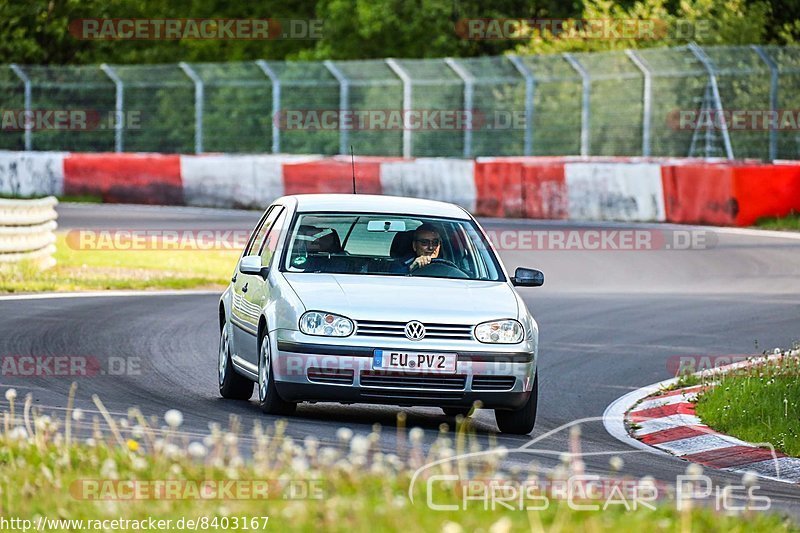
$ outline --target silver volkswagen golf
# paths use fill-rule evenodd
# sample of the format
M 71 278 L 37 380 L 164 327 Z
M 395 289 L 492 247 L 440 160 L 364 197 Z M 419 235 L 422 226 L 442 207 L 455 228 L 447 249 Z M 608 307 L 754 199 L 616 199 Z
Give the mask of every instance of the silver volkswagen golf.
M 528 434 L 534 427 L 537 405 L 537 363 L 538 325 L 512 286 L 542 286 L 542 272 L 521 267 L 510 278 L 477 221 L 465 209 L 449 203 L 391 196 L 325 195 L 290 195 L 276 200 L 263 214 L 243 251 L 232 278 L 219 303 L 220 340 L 218 365 L 219 391 L 224 398 L 249 400 L 256 381 L 259 405 L 266 414 L 292 414 L 298 402 L 376 403 L 413 406 L 439 406 L 448 415 L 467 414 L 477 400 L 485 408 L 493 408 L 501 432 Z

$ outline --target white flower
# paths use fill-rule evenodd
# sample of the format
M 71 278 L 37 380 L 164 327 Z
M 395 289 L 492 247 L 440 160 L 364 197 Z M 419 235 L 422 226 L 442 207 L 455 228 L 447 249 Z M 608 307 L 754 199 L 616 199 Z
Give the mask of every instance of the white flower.
M 238 441 L 238 439 L 237 435 L 231 432 L 226 432 L 223 438 L 223 443 L 227 446 L 232 447 L 236 445 Z
M 351 429 L 344 427 L 342 427 L 337 430 L 336 434 L 338 439 L 345 442 L 349 441 L 353 437 L 353 433 Z
M 624 462 L 622 458 L 618 456 L 614 456 L 610 458 L 609 463 L 612 471 L 617 471 L 615 472 L 621 471 L 624 466 Z
M 207 450 L 205 446 L 199 442 L 191 442 L 187 449 L 189 455 L 195 458 L 201 458 L 206 456 Z
M 781 349 L 779 348 L 774 348 L 773 353 L 774 355 L 778 355 L 781 354 Z
M 447 521 L 442 526 L 441 533 L 462 533 L 463 529 L 461 525 L 455 522 Z
M 131 433 L 134 438 L 137 439 L 141 440 L 144 436 L 144 429 L 141 425 L 137 424 L 137 425 L 133 426 Z
M 183 420 L 183 416 L 180 410 L 174 409 L 170 409 L 164 414 L 164 419 L 169 426 L 173 428 L 177 428 L 182 424 Z
M 131 468 L 135 471 L 142 471 L 148 468 L 148 464 L 146 460 L 142 457 L 137 456 L 132 459 L 131 464 Z
M 742 483 L 747 487 L 752 487 L 757 483 L 758 479 L 758 475 L 755 471 L 749 470 L 744 473 L 742 479 Z
M 12 429 L 9 433 L 9 438 L 12 440 L 25 440 L 28 436 L 25 428 L 19 426 Z
M 700 465 L 696 463 L 691 463 L 686 469 L 686 473 L 691 476 L 698 476 L 702 475 L 703 469 Z
M 78 421 L 82 420 L 83 416 L 83 412 L 81 409 L 77 408 L 73 410 L 72 414 L 72 418 L 74 421 Z
M 95 447 L 96 446 L 96 442 L 95 439 L 90 437 L 91 438 L 87 438 L 85 442 L 87 446 L 91 447 Z
M 415 427 L 410 430 L 409 435 L 409 439 L 412 443 L 417 444 L 421 443 L 423 439 L 424 435 L 424 431 L 419 427 Z
M 304 438 L 304 445 L 306 449 L 310 452 L 312 452 L 316 450 L 318 446 L 319 442 L 317 438 L 313 436 L 309 435 Z
M 16 399 L 17 395 L 17 391 L 13 388 L 8 388 L 5 393 L 5 397 L 7 401 L 12 402 Z
M 115 461 L 110 458 L 106 458 L 102 464 L 101 469 L 101 475 L 105 478 L 114 478 L 114 476 L 117 472 L 117 465 Z
M 299 458 L 294 458 L 291 462 L 291 468 L 294 473 L 300 474 L 305 473 L 308 469 L 308 464 L 306 460 L 298 457 Z
M 368 438 L 360 435 L 356 435 L 351 441 L 351 452 L 356 455 L 362 455 L 366 454 L 369 448 L 370 443 Z
M 509 533 L 512 529 L 512 523 L 511 519 L 505 516 L 490 526 L 489 533 Z

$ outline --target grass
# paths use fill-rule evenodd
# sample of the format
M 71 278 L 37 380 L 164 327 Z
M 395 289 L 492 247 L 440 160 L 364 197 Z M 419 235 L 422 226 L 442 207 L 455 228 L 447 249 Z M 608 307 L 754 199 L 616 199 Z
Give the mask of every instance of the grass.
M 761 218 L 756 221 L 756 226 L 761 229 L 778 230 L 800 231 L 800 213 L 793 212 L 784 217 L 769 217 Z
M 771 362 L 759 364 L 717 377 L 719 384 L 699 396 L 696 412 L 704 422 L 716 430 L 753 443 L 770 443 L 788 455 L 800 457 L 800 370 L 800 360 L 797 347 L 791 353 Z
M 239 250 L 80 250 L 69 244 L 65 233 L 58 232 L 55 257 L 58 265 L 42 272 L 29 263 L 0 270 L 0 292 L 10 293 L 25 292 L 96 290 L 111 289 L 222 289 L 227 284 L 239 254 Z
M 628 512 L 622 505 L 611 505 L 607 511 L 576 511 L 564 501 L 553 499 L 545 511 L 485 509 L 482 501 L 473 501 L 460 510 L 436 511 L 426 506 L 425 479 L 416 485 L 414 503 L 407 496 L 412 473 L 420 464 L 475 448 L 474 435 L 463 422 L 455 434 L 443 428 L 427 457 L 423 457 L 420 429 L 405 430 L 402 414 L 395 429 L 375 427 L 369 435 L 355 435 L 348 427 L 339 429 L 335 443 L 322 444 L 312 435 L 299 442 L 286 435 L 287 423 L 281 420 L 266 428 L 257 424 L 248 435 L 234 416 L 226 429 L 212 423 L 208 436 L 191 439 L 178 431 L 183 417 L 176 410 L 165 414 L 162 428 L 157 420 L 146 421 L 139 411 L 130 408 L 126 417 L 113 419 L 96 397 L 97 416 L 70 409 L 75 391 L 73 386 L 63 421 L 32 408 L 30 394 L 15 406 L 16 392 L 6 391 L 10 409 L 2 414 L 3 425 L 0 436 L 0 517 L 100 520 L 105 519 L 171 519 L 173 526 L 181 518 L 233 521 L 267 516 L 269 529 L 301 531 L 442 531 L 451 533 L 480 530 L 495 533 L 511 531 L 799 531 L 796 525 L 773 513 L 747 512 L 736 516 L 699 507 L 677 511 L 674 501 L 664 501 L 654 510 L 642 508 Z M 122 486 L 150 487 L 174 479 L 184 488 L 209 481 L 249 483 L 270 480 L 268 498 L 242 499 L 162 498 L 114 499 Z M 443 464 L 428 472 L 442 474 L 471 471 L 471 479 L 544 475 L 534 463 L 519 472 L 503 473 L 496 460 L 481 459 Z M 435 504 L 463 504 L 456 486 L 433 483 Z M 397 450 L 381 451 L 377 447 L 382 430 L 397 433 Z M 317 498 L 288 498 L 290 487 L 309 487 Z M 253 460 L 242 460 L 241 449 L 250 445 Z M 577 462 L 564 462 L 565 473 L 575 472 Z M 249 530 L 264 530 L 261 517 Z M 530 499 L 526 505 L 540 505 L 542 500 Z M 87 489 L 92 482 L 107 489 Z M 50 530 L 67 530 L 64 524 Z

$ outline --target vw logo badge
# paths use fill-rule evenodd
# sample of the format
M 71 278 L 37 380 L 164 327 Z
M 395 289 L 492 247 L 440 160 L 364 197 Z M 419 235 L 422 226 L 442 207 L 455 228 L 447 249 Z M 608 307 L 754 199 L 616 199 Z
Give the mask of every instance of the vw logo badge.
M 421 322 L 417 321 L 412 321 L 407 323 L 404 329 L 404 333 L 407 338 L 414 341 L 422 340 L 426 336 L 426 331 L 424 326 Z

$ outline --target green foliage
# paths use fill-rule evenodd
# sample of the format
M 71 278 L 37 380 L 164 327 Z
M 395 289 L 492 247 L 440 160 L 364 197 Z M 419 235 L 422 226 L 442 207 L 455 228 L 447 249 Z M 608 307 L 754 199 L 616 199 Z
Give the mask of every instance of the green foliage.
M 581 38 L 584 33 L 576 32 L 573 38 L 556 35 L 547 30 L 541 31 L 529 27 L 530 40 L 516 48 L 518 54 L 543 54 L 563 52 L 618 50 L 681 45 L 693 41 L 701 45 L 738 44 L 756 44 L 777 39 L 786 40 L 793 35 L 791 29 L 784 29 L 780 32 L 769 32 L 770 5 L 765 2 L 738 0 L 683 0 L 675 4 L 664 0 L 639 0 L 629 7 L 607 0 L 583 0 L 583 8 L 580 16 L 583 20 L 592 21 L 601 20 L 640 21 L 646 24 L 640 30 L 627 33 L 620 33 L 620 38 Z M 653 24 L 651 33 L 647 24 Z

